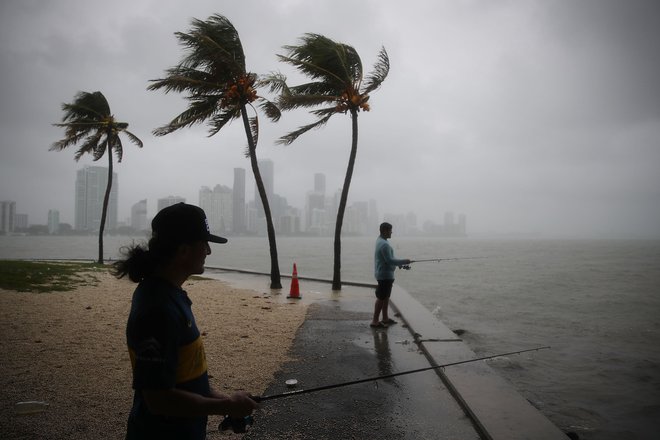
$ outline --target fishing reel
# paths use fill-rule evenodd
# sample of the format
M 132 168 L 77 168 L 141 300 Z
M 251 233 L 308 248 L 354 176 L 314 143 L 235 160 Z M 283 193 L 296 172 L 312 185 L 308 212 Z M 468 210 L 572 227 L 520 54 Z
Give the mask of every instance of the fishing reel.
M 254 422 L 253 416 L 249 416 L 234 418 L 229 416 L 225 416 L 225 417 L 219 426 L 219 430 L 222 432 L 226 431 L 230 429 L 235 433 L 245 433 Z
M 412 268 L 410 264 L 406 265 L 399 266 L 400 269 L 407 270 L 411 270 Z

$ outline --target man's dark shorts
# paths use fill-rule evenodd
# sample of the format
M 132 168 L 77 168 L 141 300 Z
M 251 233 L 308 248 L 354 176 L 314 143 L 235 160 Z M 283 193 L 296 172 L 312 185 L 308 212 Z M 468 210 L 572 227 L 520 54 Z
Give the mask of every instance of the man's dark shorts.
M 381 300 L 389 299 L 390 297 L 394 281 L 393 278 L 389 280 L 377 280 L 378 284 L 375 293 L 377 298 Z

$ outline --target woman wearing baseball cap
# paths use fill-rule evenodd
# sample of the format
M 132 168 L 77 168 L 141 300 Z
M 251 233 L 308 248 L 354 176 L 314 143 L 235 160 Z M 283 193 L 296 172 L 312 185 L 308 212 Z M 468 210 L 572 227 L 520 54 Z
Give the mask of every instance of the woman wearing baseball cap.
M 121 278 L 127 275 L 133 281 L 139 283 L 133 295 L 126 333 L 133 374 L 134 399 L 128 422 L 126 439 L 206 439 L 207 415 L 227 415 L 238 418 L 251 414 L 258 404 L 245 392 L 238 392 L 230 396 L 219 393 L 210 386 L 204 349 L 191 307 L 192 303 L 181 286 L 191 275 L 203 273 L 206 256 L 211 253 L 209 242 L 225 244 L 228 240 L 210 233 L 206 216 L 201 207 L 180 203 L 162 209 L 152 221 L 152 235 L 147 246 L 135 245 L 127 249 L 127 258 L 115 263 L 115 276 Z

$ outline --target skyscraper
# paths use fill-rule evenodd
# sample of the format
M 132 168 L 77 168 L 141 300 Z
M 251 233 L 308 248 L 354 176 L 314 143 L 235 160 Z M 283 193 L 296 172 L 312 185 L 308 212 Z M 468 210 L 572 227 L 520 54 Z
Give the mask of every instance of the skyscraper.
M 323 233 L 325 230 L 327 221 L 326 216 L 326 201 L 324 193 L 310 192 L 306 194 L 305 213 L 305 230 L 312 233 L 319 234 Z
M 305 231 L 316 234 L 320 234 L 324 233 L 327 226 L 326 197 L 325 195 L 326 187 L 326 182 L 325 175 L 321 173 L 314 173 L 314 191 L 308 192 L 306 196 L 305 205 Z
M 58 234 L 59 232 L 59 227 L 60 223 L 59 216 L 59 211 L 55 209 L 50 209 L 48 212 L 48 233 L 51 234 Z
M 28 220 L 28 216 L 27 214 L 15 213 L 14 216 L 14 231 L 20 230 L 23 229 L 27 229 L 29 224 Z
M 233 215 L 232 190 L 226 186 L 220 185 L 216 185 L 213 190 L 207 187 L 202 187 L 199 192 L 199 205 L 205 212 L 207 216 L 210 232 L 223 233 L 233 228 Z
M 185 203 L 186 199 L 182 197 L 169 195 L 168 197 L 158 199 L 157 202 L 157 212 L 158 212 L 166 207 L 171 206 L 178 203 Z
M 466 215 L 464 214 L 459 214 L 458 219 L 458 228 L 457 232 L 459 236 L 467 236 L 466 221 Z
M 345 215 L 343 232 L 354 235 L 366 235 L 368 232 L 368 225 L 369 203 L 364 201 L 357 201 L 348 206 Z
M 260 172 L 265 189 L 266 194 L 270 207 L 274 189 L 274 165 L 273 161 L 269 159 L 259 160 L 258 164 Z M 258 192 L 258 189 L 255 184 L 255 196 L 254 198 L 258 217 L 265 217 L 265 214 L 262 202 Z M 277 218 L 276 213 L 271 212 L 273 218 Z M 271 210 L 272 212 L 272 205 Z
M 74 228 L 79 231 L 98 232 L 100 229 L 100 224 L 103 208 L 103 203 L 107 184 L 108 172 L 108 168 L 95 166 L 85 166 L 84 168 L 77 171 L 75 187 L 75 217 Z M 118 181 L 117 174 L 113 172 L 113 181 L 108 204 L 105 230 L 109 230 L 116 229 L 117 225 L 118 211 Z
M 245 188 L 246 178 L 245 169 L 241 168 L 234 168 L 234 180 L 232 193 L 233 213 L 233 233 L 244 233 L 247 229 L 246 213 L 245 196 L 246 192 Z
M 14 232 L 14 224 L 15 208 L 16 202 L 12 201 L 2 201 L 0 204 L 0 232 L 4 234 L 8 234 Z
M 134 204 L 131 208 L 131 227 L 136 231 L 145 231 L 148 229 L 147 218 L 147 200 L 143 199 Z
M 325 196 L 326 188 L 326 178 L 325 174 L 321 173 L 317 173 L 315 174 L 314 175 L 314 192 L 324 194 Z

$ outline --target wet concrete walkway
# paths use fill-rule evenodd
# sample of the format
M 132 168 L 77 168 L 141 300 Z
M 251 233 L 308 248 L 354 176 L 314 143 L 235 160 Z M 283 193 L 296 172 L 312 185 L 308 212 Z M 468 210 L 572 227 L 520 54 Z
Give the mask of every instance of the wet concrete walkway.
M 255 423 L 243 439 L 363 439 L 380 438 L 403 439 L 503 439 L 566 440 L 566 436 L 528 403 L 503 379 L 495 373 L 483 361 L 456 366 L 266 401 L 254 415 Z M 406 292 L 396 287 L 392 299 L 399 323 L 384 329 L 369 328 L 375 298 L 371 286 L 345 285 L 341 292 L 333 292 L 327 283 L 300 279 L 302 299 L 286 299 L 289 285 L 284 279 L 282 293 L 273 293 L 273 299 L 290 302 L 304 302 L 309 306 L 305 322 L 298 330 L 290 353 L 294 360 L 284 365 L 264 394 L 265 396 L 370 378 L 477 357 L 463 342 Z M 268 292 L 266 277 L 232 272 L 210 271 L 206 274 L 227 281 L 238 287 Z M 289 379 L 297 379 L 296 388 L 288 388 L 285 383 Z

